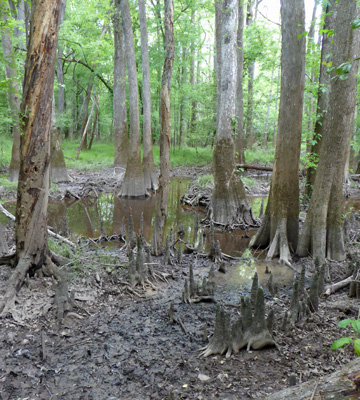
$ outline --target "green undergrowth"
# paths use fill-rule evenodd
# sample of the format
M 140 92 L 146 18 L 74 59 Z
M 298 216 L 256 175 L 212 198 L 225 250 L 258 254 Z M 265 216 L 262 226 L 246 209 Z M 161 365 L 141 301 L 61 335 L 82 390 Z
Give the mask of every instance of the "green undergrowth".
M 265 148 L 255 145 L 250 149 L 246 149 L 245 152 L 245 159 L 247 164 L 259 163 L 260 164 L 269 165 L 273 164 L 274 160 L 274 156 L 275 150 L 273 147 L 269 147 Z
M 112 167 L 114 159 L 114 146 L 112 143 L 104 142 L 94 142 L 91 150 L 84 150 L 80 152 L 79 159 L 75 160 L 78 149 L 79 143 L 72 141 L 63 141 L 62 146 L 67 167 L 86 170 L 101 167 Z M 171 152 L 170 163 L 172 167 L 187 166 L 202 166 L 211 163 L 212 159 L 212 151 L 210 147 L 194 149 L 196 148 L 185 147 L 172 149 Z M 159 161 L 160 153 L 159 146 L 153 145 L 154 164 L 159 167 Z
M 91 170 L 103 167 L 112 167 L 114 159 L 114 144 L 110 141 L 94 141 L 91 150 L 81 150 L 78 160 L 75 160 L 80 141 L 78 140 L 62 140 L 62 146 L 67 167 L 84 170 Z M 211 146 L 203 147 L 196 147 L 182 146 L 181 148 L 173 147 L 171 151 L 170 163 L 172 167 L 191 166 L 203 166 L 211 164 L 213 155 L 213 149 Z M 273 163 L 274 155 L 274 148 L 270 146 L 267 148 L 263 148 L 255 144 L 251 149 L 246 149 L 245 152 L 246 163 L 259 163 L 269 165 Z M 0 165 L 9 165 L 11 156 L 12 139 L 10 135 L 0 135 Z M 159 166 L 160 149 L 158 145 L 154 145 L 153 149 L 155 166 Z
M 11 157 L 12 143 L 12 137 L 6 134 L 1 134 L 0 137 L 0 167 L 2 163 L 3 164 L 10 164 Z
M 63 242 L 49 236 L 48 243 L 49 249 L 56 254 L 68 258 L 69 262 L 66 266 L 70 280 L 75 279 L 78 277 L 85 276 L 89 274 L 93 274 L 98 268 L 103 268 L 108 272 L 118 271 L 119 263 L 116 254 L 102 249 L 98 251 L 85 251 L 79 247 L 74 248 Z
M 4 188 L 2 190 L 1 197 L 3 200 L 4 193 L 16 191 L 17 189 L 17 182 L 10 182 L 8 178 L 9 178 L 8 174 L 2 174 L 4 175 L 0 175 L 0 187 Z
M 114 146 L 112 143 L 100 142 L 93 142 L 91 150 L 82 150 L 79 155 L 79 159 L 76 161 L 76 155 L 78 151 L 79 141 L 72 141 L 64 140 L 62 143 L 62 147 L 65 159 L 66 166 L 69 168 L 72 168 L 84 170 L 91 170 L 96 169 L 100 167 L 112 167 L 114 160 Z
M 171 166 L 175 167 L 180 166 L 203 166 L 212 163 L 212 148 L 209 146 L 202 148 L 197 148 L 184 146 L 180 148 L 173 148 L 171 152 L 170 160 Z M 154 153 L 155 163 L 157 163 L 159 159 L 159 147 L 155 145 L 154 149 Z

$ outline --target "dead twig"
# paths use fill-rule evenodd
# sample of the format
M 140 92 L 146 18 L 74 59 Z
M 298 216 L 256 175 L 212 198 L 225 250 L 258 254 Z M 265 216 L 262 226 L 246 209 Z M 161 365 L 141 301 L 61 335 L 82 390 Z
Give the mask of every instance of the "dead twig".
M 317 390 L 319 383 L 319 381 L 317 381 L 313 392 L 311 398 L 310 396 L 310 400 L 313 400 Z

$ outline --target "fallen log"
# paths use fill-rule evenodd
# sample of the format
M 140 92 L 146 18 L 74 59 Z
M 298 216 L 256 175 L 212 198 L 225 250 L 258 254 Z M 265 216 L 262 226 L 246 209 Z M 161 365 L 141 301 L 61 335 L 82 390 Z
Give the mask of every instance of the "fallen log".
M 262 166 L 247 164 L 236 164 L 237 169 L 238 168 L 241 168 L 246 170 L 247 169 L 251 169 L 263 171 L 273 171 L 273 168 L 271 167 Z
M 341 281 L 335 283 L 327 287 L 324 294 L 326 296 L 328 296 L 334 293 L 338 290 L 339 290 L 348 285 L 354 280 L 354 277 L 352 275 L 347 278 Z
M 311 399 L 316 400 L 328 400 L 332 399 L 341 400 L 357 399 L 360 398 L 360 358 L 358 358 L 343 366 L 336 372 L 322 377 L 318 379 L 314 379 L 299 385 L 291 387 L 267 396 L 264 400 L 307 400 Z

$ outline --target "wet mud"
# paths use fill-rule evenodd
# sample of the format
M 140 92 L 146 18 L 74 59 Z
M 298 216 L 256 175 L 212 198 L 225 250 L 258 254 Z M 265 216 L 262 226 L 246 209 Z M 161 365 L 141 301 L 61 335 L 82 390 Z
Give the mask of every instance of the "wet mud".
M 315 269 L 311 259 L 294 260 L 292 270 L 274 263 L 246 258 L 226 264 L 226 273 L 218 272 L 219 264 L 198 254 L 184 254 L 180 264 L 174 255 L 170 266 L 163 257 L 151 257 L 151 266 L 156 273 L 167 278 L 154 280 L 151 285 L 127 289 L 127 253 L 121 246 L 109 249 L 88 245 L 85 239 L 79 239 L 78 249 L 73 255 L 73 263 L 68 265 L 69 289 L 74 292 L 75 306 L 59 325 L 53 303 L 54 292 L 52 279 L 43 277 L 29 277 L 20 292 L 13 317 L 0 319 L 0 399 L 105 400 L 130 400 L 167 399 L 172 392 L 175 399 L 245 399 L 264 399 L 268 395 L 295 383 L 300 383 L 335 371 L 355 356 L 350 347 L 337 352 L 329 350 L 332 342 L 342 336 L 348 336 L 350 332 L 338 329 L 338 321 L 345 318 L 357 318 L 360 300 L 348 298 L 348 287 L 320 301 L 319 312 L 307 315 L 305 320 L 284 332 L 282 326 L 284 311 L 288 309 L 292 290 L 292 278 L 305 264 L 307 288 Z M 255 270 L 259 273 L 259 281 L 265 291 L 266 311 L 275 310 L 274 337 L 277 346 L 257 351 L 243 350 L 227 359 L 222 354 L 206 358 L 200 357 L 200 349 L 207 344 L 213 331 L 216 306 L 221 305 L 235 319 L 238 313 L 241 296 L 249 295 L 251 279 Z M 201 280 L 214 267 L 217 286 L 213 302 L 186 304 L 181 303 L 181 292 L 192 264 L 195 278 Z M 352 242 L 349 249 L 355 258 L 359 256 L 360 216 L 355 213 L 348 228 L 348 236 Z M 337 281 L 348 275 L 349 260 L 342 263 L 329 263 L 330 280 Z M 278 291 L 277 297 L 272 297 L 266 287 L 268 278 L 266 268 L 277 277 Z M 0 268 L 0 296 L 6 289 L 6 282 L 12 271 L 7 265 Z M 182 321 L 182 326 L 178 323 L 171 324 L 168 313 L 171 302 L 174 304 L 174 315 Z M 7 224 L 6 236 L 10 249 L 13 243 L 12 226 Z

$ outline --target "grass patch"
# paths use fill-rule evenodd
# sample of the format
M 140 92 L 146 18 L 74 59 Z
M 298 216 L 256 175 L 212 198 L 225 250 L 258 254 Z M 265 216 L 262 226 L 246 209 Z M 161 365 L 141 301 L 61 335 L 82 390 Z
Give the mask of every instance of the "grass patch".
M 78 160 L 75 159 L 80 141 L 78 139 L 70 141 L 66 140 L 62 140 L 62 147 L 64 154 L 67 168 L 72 168 L 84 170 L 92 170 L 103 167 L 112 168 L 114 160 L 114 144 L 109 141 L 95 141 L 92 146 L 92 150 L 85 150 L 81 151 Z M 212 163 L 213 154 L 213 150 L 210 146 L 194 148 L 192 147 L 184 146 L 180 148 L 176 147 L 171 149 L 170 163 L 172 167 L 191 166 L 204 166 Z M 255 145 L 250 149 L 245 150 L 246 163 L 259 163 L 267 165 L 272 164 L 274 159 L 274 147 L 262 148 Z M 8 135 L 1 135 L 0 140 L 0 162 L 6 165 L 10 165 L 12 142 L 12 137 Z M 159 166 L 160 151 L 158 145 L 154 145 L 153 149 L 155 166 Z
M 114 160 L 114 147 L 113 143 L 103 142 L 94 142 L 91 150 L 82 150 L 77 161 L 75 159 L 78 150 L 79 142 L 69 141 L 63 141 L 62 146 L 65 158 L 66 164 L 68 168 L 85 169 L 94 169 L 99 166 L 104 167 L 112 167 Z M 212 159 L 212 151 L 211 147 L 201 148 L 197 149 L 185 146 L 181 148 L 176 148 L 171 150 L 170 163 L 172 167 L 183 166 L 202 166 L 211 163 Z M 158 167 L 160 163 L 160 151 L 159 146 L 155 145 L 153 146 L 154 162 Z
M 3 164 L 10 164 L 11 159 L 12 143 L 12 137 L 6 134 L 2 134 L 1 136 L 0 134 L 0 163 Z
M 5 193 L 17 191 L 17 182 L 13 182 L 9 181 L 8 177 L 9 176 L 5 174 L 0 176 L 0 186 L 3 187 L 4 191 L 2 194 L 2 198 L 4 194 L 5 191 Z M 4 200 L 3 198 L 2 200 Z
M 265 148 L 255 145 L 250 149 L 246 149 L 245 152 L 245 157 L 246 163 L 252 164 L 253 163 L 258 163 L 268 165 L 273 164 L 274 161 L 274 157 L 275 149 L 272 147 Z
M 172 167 L 183 166 L 203 166 L 208 164 L 212 162 L 212 148 L 209 146 L 202 148 L 196 148 L 184 146 L 181 148 L 174 148 L 171 150 L 170 163 Z M 154 157 L 158 150 L 158 146 L 154 146 Z M 157 156 L 158 161 L 160 156 Z
M 72 141 L 64 140 L 62 143 L 62 147 L 65 158 L 65 163 L 68 168 L 72 168 L 84 170 L 91 170 L 96 169 L 99 167 L 112 167 L 114 162 L 114 146 L 112 143 L 102 142 L 94 142 L 91 150 L 81 150 L 78 160 L 75 160 L 79 145 L 79 141 Z

